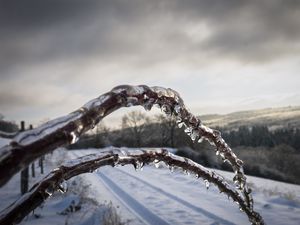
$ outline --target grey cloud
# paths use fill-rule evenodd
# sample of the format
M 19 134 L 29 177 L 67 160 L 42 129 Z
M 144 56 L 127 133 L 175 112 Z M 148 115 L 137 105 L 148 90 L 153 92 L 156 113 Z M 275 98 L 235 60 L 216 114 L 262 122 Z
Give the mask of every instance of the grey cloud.
M 57 79 L 58 83 L 66 79 L 71 80 L 81 75 L 80 66 L 91 59 L 99 61 L 99 67 L 109 64 L 117 64 L 122 68 L 130 66 L 136 69 L 158 66 L 165 63 L 174 62 L 180 64 L 191 62 L 198 66 L 200 61 L 209 59 L 209 63 L 215 62 L 217 58 L 231 58 L 242 61 L 258 62 L 272 60 L 293 53 L 299 53 L 299 43 L 300 31 L 299 26 L 300 12 L 299 1 L 251 1 L 231 0 L 225 1 L 207 0 L 165 0 L 161 1 L 123 0 L 110 0 L 104 1 L 92 0 L 30 0 L 26 1 L 8 0 L 0 0 L 0 89 L 4 92 L 7 80 L 12 80 L 26 77 L 33 80 L 40 79 L 44 75 L 45 80 Z M 74 68 L 74 72 L 67 73 L 60 77 L 53 72 L 42 71 L 31 74 L 28 70 L 46 63 L 55 66 L 58 62 L 67 62 Z M 197 31 L 198 24 L 205 24 L 209 30 L 209 36 L 203 40 L 199 40 L 188 33 L 189 28 L 196 34 L 203 31 Z M 13 103 L 27 103 L 26 98 L 19 93 L 20 98 L 2 93 L 1 105 L 6 100 Z
M 300 13 L 299 1 L 269 1 L 246 1 L 236 0 L 222 1 L 214 0 L 208 1 L 195 0 L 133 1 L 110 0 L 104 1 L 56 0 L 52 1 L 48 0 L 11 1 L 0 0 L 0 56 L 1 76 L 5 76 L 9 70 L 18 65 L 29 65 L 46 61 L 82 59 L 86 60 L 90 57 L 97 57 L 100 63 L 112 62 L 127 63 L 133 65 L 162 63 L 169 60 L 179 60 L 192 58 L 196 61 L 208 55 L 212 57 L 229 57 L 239 61 L 256 62 L 272 60 L 299 50 L 300 29 L 299 25 Z M 209 36 L 204 40 L 198 40 L 187 34 L 186 26 L 195 27 L 200 23 L 205 23 L 210 31 Z

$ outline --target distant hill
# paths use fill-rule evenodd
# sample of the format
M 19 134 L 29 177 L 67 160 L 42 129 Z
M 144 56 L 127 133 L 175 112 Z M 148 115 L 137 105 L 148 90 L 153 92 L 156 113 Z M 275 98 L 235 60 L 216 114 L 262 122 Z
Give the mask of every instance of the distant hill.
M 268 108 L 264 109 L 254 110 L 235 112 L 227 114 L 221 115 L 217 114 L 205 115 L 200 116 L 200 118 L 206 126 L 214 127 L 218 126 L 221 127 L 225 127 L 229 129 L 234 129 L 240 126 L 244 126 L 263 125 L 267 126 L 271 129 L 286 128 L 284 127 L 295 128 L 300 128 L 300 106 L 294 106 L 296 107 L 288 106 L 290 107 L 272 108 Z

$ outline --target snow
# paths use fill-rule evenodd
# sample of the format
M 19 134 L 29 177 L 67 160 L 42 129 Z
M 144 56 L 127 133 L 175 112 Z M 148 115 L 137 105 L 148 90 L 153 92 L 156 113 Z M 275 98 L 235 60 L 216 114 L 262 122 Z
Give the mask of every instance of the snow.
M 204 181 L 196 179 L 192 176 L 188 176 L 179 171 L 172 173 L 166 168 L 155 169 L 155 167 L 145 166 L 143 171 L 136 170 L 131 166 L 125 166 L 116 168 L 104 167 L 95 173 L 86 175 L 89 181 L 93 180 L 92 186 L 98 187 L 104 184 L 108 189 L 101 194 L 104 199 L 107 192 L 115 196 L 115 202 L 119 201 L 120 207 L 127 208 L 127 214 L 121 214 L 126 218 L 129 212 L 135 215 L 143 221 L 148 221 L 143 217 L 143 213 L 139 214 L 135 209 L 136 205 L 130 200 L 123 199 L 121 193 L 125 193 L 131 195 L 140 204 L 169 224 L 249 224 L 248 219 L 245 214 L 240 212 L 236 204 L 218 192 L 217 188 L 211 186 L 206 190 Z M 255 209 L 261 213 L 267 224 L 298 224 L 300 209 L 300 186 L 255 177 L 247 176 L 254 193 Z M 83 150 L 70 153 L 79 156 L 83 154 L 92 153 L 100 150 Z M 225 177 L 232 178 L 235 174 L 218 170 L 217 172 Z M 150 216 L 146 213 L 148 218 Z M 118 189 L 116 190 L 116 184 Z
M 4 146 L 10 143 L 11 141 L 11 139 L 8 139 L 0 137 L 0 147 Z
M 65 194 L 57 192 L 49 199 L 45 203 L 42 208 L 35 209 L 35 215 L 30 215 L 20 223 L 29 225 L 38 224 L 74 224 L 101 224 L 101 217 L 105 208 L 104 204 L 111 202 L 116 208 L 123 221 L 128 221 L 130 225 L 153 224 L 230 224 L 249 224 L 247 216 L 239 210 L 237 205 L 211 185 L 207 191 L 203 179 L 196 179 L 193 175 L 189 176 L 176 169 L 172 172 L 160 164 L 158 169 L 153 166 L 144 166 L 143 170 L 136 170 L 131 166 L 118 166 L 114 168 L 107 166 L 100 169 L 93 173 L 84 174 L 67 182 L 71 190 L 73 182 L 79 182 L 83 190 L 84 195 L 98 203 L 97 206 L 83 205 L 80 211 L 66 215 L 60 213 L 73 202 L 78 203 L 80 195 L 75 194 L 70 190 Z M 253 190 L 254 207 L 265 219 L 266 224 L 284 224 L 291 225 L 300 223 L 300 186 L 251 176 L 247 176 L 247 180 Z M 109 150 L 105 149 L 88 149 L 72 151 L 56 150 L 53 154 L 46 157 L 52 160 L 47 160 L 46 171 L 55 167 L 55 161 L 61 162 L 68 159 Z M 0 189 L 0 211 L 19 197 L 19 173 Z M 231 180 L 234 175 L 233 173 L 217 170 L 217 173 Z M 9 139 L 0 138 L 0 146 L 9 143 Z M 45 175 L 39 175 L 39 177 L 31 178 L 30 185 Z M 123 148 L 124 152 L 132 149 Z

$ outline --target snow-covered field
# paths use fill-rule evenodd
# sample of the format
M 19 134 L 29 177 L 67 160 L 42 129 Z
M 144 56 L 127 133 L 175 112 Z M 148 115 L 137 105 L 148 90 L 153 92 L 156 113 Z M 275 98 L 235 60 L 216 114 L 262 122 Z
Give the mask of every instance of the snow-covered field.
M 145 166 L 142 171 L 135 171 L 132 166 L 115 167 L 105 167 L 93 173 L 83 175 L 69 182 L 70 187 L 79 180 L 85 195 L 97 202 L 100 207 L 95 207 L 91 210 L 87 210 L 83 213 L 78 212 L 66 215 L 59 215 L 72 201 L 77 202 L 79 197 L 70 193 L 64 194 L 57 194 L 46 202 L 43 207 L 35 211 L 40 217 L 30 216 L 21 223 L 24 224 L 101 224 L 101 219 L 96 220 L 104 211 L 102 204 L 112 202 L 123 221 L 133 225 L 138 224 L 215 224 L 249 224 L 248 220 L 244 213 L 240 212 L 236 204 L 220 193 L 212 186 L 207 190 L 203 181 L 176 170 L 172 173 L 162 166 L 158 169 L 150 166 Z M 299 224 L 300 218 L 300 186 L 254 177 L 247 177 L 254 191 L 255 209 L 263 216 L 267 224 Z M 0 189 L 0 211 L 19 196 L 19 178 L 17 174 L 7 185 Z M 69 159 L 101 150 L 91 149 L 65 152 L 60 157 L 60 149 L 51 158 L 61 159 L 62 158 Z M 221 171 L 216 171 L 226 178 L 232 178 L 232 173 Z M 87 204 L 84 208 L 89 209 Z M 1 143 L 6 142 L 0 139 Z

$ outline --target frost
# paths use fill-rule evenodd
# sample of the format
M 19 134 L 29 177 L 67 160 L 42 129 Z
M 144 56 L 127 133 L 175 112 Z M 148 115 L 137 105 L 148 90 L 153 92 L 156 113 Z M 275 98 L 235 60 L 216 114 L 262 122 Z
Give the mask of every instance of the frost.
M 116 87 L 111 90 L 112 93 L 119 94 L 123 92 L 130 96 L 138 95 L 144 93 L 145 91 L 144 87 L 142 86 L 137 86 L 125 85 L 121 85 Z
M 170 97 L 168 96 L 169 94 L 166 88 L 159 87 L 157 86 L 153 86 L 155 87 L 151 87 L 151 90 L 157 93 L 158 97 L 161 97 L 163 96 Z
M 93 108 L 96 107 L 100 106 L 111 97 L 110 96 L 109 94 L 104 94 L 106 95 L 102 95 L 97 98 L 94 99 L 85 104 L 83 107 L 84 108 L 88 110 Z

